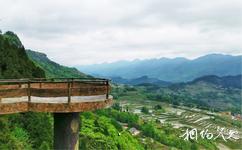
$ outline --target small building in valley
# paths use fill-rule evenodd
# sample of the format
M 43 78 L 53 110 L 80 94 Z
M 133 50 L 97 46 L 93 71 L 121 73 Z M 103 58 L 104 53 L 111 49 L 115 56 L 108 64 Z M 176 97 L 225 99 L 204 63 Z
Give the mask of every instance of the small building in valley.
M 129 129 L 129 131 L 132 135 L 136 136 L 136 135 L 140 134 L 140 131 L 133 127 Z

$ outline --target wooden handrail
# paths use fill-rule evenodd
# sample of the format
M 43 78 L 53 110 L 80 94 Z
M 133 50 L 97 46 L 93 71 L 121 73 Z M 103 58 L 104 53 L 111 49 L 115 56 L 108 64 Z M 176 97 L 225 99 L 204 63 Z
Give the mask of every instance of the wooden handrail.
M 59 80 L 66 81 L 70 80 L 79 81 L 105 81 L 109 80 L 110 81 L 109 79 L 99 78 L 24 78 L 20 79 L 0 79 L 0 83 L 3 82 L 25 82 L 32 81 L 30 82 L 43 81 L 52 81 Z
M 96 79 L 92 79 L 86 80 L 78 78 L 60 78 L 63 80 L 57 79 L 61 81 L 51 80 L 49 79 L 41 81 L 40 80 L 36 81 L 34 80 L 36 79 L 14 79 L 0 80 L 0 91 L 2 95 L 0 95 L 0 98 L 9 97 L 13 96 L 14 97 L 18 97 L 18 95 L 22 96 L 26 94 L 27 98 L 28 96 L 28 101 L 31 102 L 31 96 L 48 97 L 67 97 L 68 99 L 68 103 L 71 103 L 71 96 L 73 95 L 78 96 L 84 96 L 97 95 L 101 93 L 105 94 L 107 99 L 109 98 L 110 85 L 109 80 L 103 79 L 102 80 Z M 62 90 L 66 89 L 66 91 Z M 57 95 L 59 94 L 60 96 Z

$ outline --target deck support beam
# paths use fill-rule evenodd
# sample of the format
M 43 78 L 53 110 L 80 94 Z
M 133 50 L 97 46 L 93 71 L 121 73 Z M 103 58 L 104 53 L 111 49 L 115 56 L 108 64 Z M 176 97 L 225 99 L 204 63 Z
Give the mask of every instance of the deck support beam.
M 54 113 L 54 149 L 57 150 L 78 150 L 79 148 L 79 136 L 80 118 L 79 113 Z

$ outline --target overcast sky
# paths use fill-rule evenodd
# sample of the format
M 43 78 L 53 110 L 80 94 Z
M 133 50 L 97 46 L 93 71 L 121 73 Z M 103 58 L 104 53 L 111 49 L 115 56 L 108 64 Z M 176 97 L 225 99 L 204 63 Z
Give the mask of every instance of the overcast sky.
M 38 0 L 0 0 L 0 28 L 3 32 L 10 30 L 18 34 L 26 48 L 46 53 L 50 58 L 59 63 L 71 66 L 107 62 L 111 62 L 119 60 L 125 60 L 166 57 L 182 57 L 193 58 L 210 53 L 222 53 L 235 55 L 242 54 L 242 0 Z

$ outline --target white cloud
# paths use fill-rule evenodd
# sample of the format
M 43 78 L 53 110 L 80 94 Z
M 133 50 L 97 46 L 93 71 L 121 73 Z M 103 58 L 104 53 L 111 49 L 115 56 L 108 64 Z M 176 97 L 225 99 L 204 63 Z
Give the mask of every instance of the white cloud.
M 97 0 L 44 0 L 40 1 L 28 0 L 23 1 L 19 0 L 0 0 L 0 27 L 3 31 L 10 30 L 16 32 L 22 40 L 26 48 L 43 52 L 56 61 L 66 65 L 81 65 L 86 64 L 117 61 L 123 59 L 129 60 L 138 58 L 167 57 L 176 57 L 183 56 L 191 58 L 206 54 L 215 52 L 219 53 L 242 54 L 242 18 L 242 2 L 238 0 L 173 0 L 105 0 L 101 1 Z

